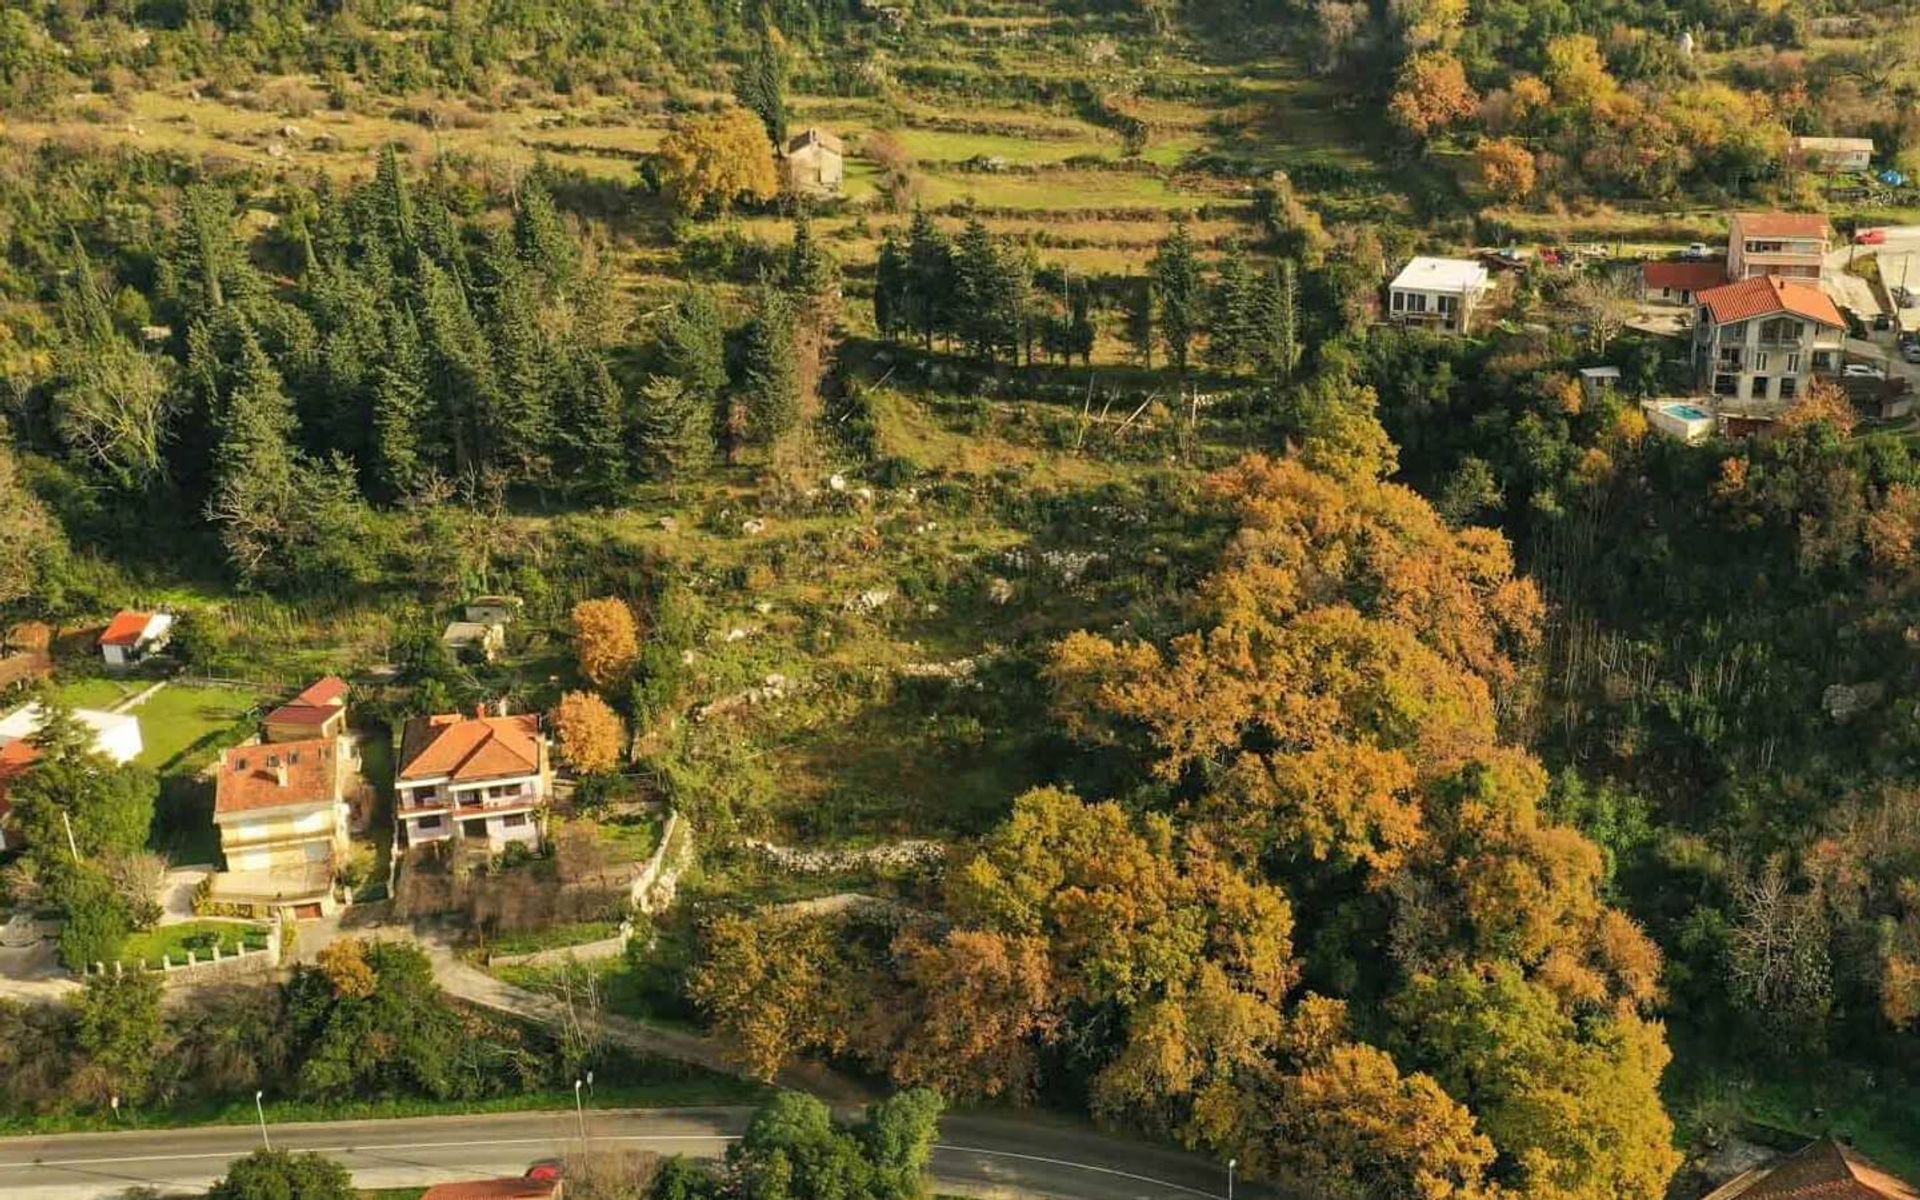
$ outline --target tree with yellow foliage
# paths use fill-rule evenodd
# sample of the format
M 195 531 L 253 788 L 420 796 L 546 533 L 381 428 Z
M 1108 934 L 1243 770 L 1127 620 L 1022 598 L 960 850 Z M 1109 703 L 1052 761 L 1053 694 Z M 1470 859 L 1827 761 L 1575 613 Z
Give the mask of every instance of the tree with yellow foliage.
M 598 688 L 606 689 L 625 679 L 639 658 L 639 626 L 630 605 L 614 596 L 578 602 L 571 611 L 576 659 L 582 674 Z
M 1533 154 L 1517 141 L 1510 138 L 1484 140 L 1476 147 L 1475 158 L 1481 182 L 1496 199 L 1506 203 L 1520 203 L 1532 195 L 1536 185 L 1536 167 Z
M 1388 105 L 1389 116 L 1396 124 L 1422 142 L 1427 142 L 1475 112 L 1480 100 L 1467 80 L 1463 64 L 1455 55 L 1442 50 L 1428 50 L 1413 55 L 1402 67 Z
M 773 198 L 780 189 L 773 147 L 761 120 L 745 108 L 729 108 L 717 114 L 693 119 L 667 133 L 655 154 L 662 187 L 673 204 L 684 214 L 692 215 L 712 209 L 724 212 L 741 200 L 762 201 Z
M 553 722 L 562 756 L 582 773 L 593 774 L 609 771 L 618 766 L 625 752 L 626 742 L 625 726 L 619 715 L 597 694 L 583 691 L 565 693 L 553 713 Z

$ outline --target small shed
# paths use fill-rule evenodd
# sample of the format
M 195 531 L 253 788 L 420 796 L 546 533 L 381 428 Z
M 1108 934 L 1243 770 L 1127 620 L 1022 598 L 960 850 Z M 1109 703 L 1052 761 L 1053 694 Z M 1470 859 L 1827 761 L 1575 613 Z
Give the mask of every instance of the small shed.
M 144 659 L 165 649 L 170 639 L 175 618 L 169 613 L 122 610 L 112 620 L 99 637 L 98 644 L 104 660 L 109 666 L 123 668 L 132 666 Z
M 1589 404 L 1597 403 L 1605 394 L 1618 388 L 1622 375 L 1620 368 L 1613 366 L 1598 366 L 1580 369 L 1579 373 L 1584 400 Z
M 447 624 L 440 642 L 456 655 L 477 655 L 490 663 L 505 648 L 505 627 L 498 623 L 457 621 Z
M 488 624 L 509 624 L 517 619 L 524 604 L 519 597 L 501 595 L 477 596 L 464 606 L 465 621 Z
M 785 173 L 789 189 L 797 194 L 816 197 L 833 197 L 841 195 L 844 185 L 844 144 L 839 137 L 815 127 L 808 127 L 787 144 L 785 156 Z

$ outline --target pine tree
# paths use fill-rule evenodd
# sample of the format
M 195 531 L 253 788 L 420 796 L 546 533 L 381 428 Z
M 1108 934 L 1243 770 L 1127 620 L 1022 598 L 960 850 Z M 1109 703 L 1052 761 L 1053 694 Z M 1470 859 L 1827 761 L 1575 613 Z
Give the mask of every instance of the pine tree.
M 1242 248 L 1233 246 L 1220 263 L 1212 293 L 1209 316 L 1208 364 L 1216 370 L 1231 374 L 1237 373 L 1254 355 L 1254 342 L 1256 330 L 1255 286 Z
M 696 400 L 710 407 L 715 404 L 728 382 L 726 327 L 712 291 L 703 285 L 688 288 L 666 317 L 661 334 L 660 346 L 662 361 L 668 373 Z
M 786 80 L 785 65 L 770 28 L 762 32 L 736 76 L 735 97 L 742 105 L 759 117 L 775 149 L 786 146 L 787 122 L 785 102 Z
M 556 381 L 551 352 L 538 320 L 538 302 L 532 277 L 516 265 L 495 292 L 489 330 L 498 385 L 485 419 L 494 463 L 506 469 L 517 482 L 543 483 L 550 472 L 554 424 L 553 399 Z
M 1298 325 L 1298 282 L 1296 265 L 1292 259 L 1283 258 L 1275 266 L 1273 271 L 1261 277 L 1256 287 L 1255 302 L 1255 327 L 1253 353 L 1257 368 L 1264 374 L 1284 380 L 1291 379 L 1298 365 L 1301 353 Z
M 1169 235 L 1161 244 L 1152 264 L 1155 300 L 1155 320 L 1170 363 L 1176 371 L 1184 373 L 1188 366 L 1191 343 L 1200 317 L 1201 275 L 1186 219 L 1183 215 L 1177 218 Z
M 197 184 L 186 188 L 181 197 L 179 220 L 158 261 L 159 294 L 184 321 L 203 318 L 231 303 L 245 310 L 265 294 L 265 286 L 235 231 L 231 194 L 214 184 Z
M 1136 362 L 1143 368 L 1151 369 L 1156 339 L 1153 306 L 1153 294 L 1151 282 L 1146 279 L 1128 278 L 1124 299 L 1125 336 Z
M 907 250 L 895 232 L 890 230 L 884 237 L 877 257 L 874 298 L 875 325 L 882 338 L 892 340 L 908 328 L 911 299 L 911 288 Z
M 438 266 L 428 261 L 422 270 L 425 299 L 423 330 L 429 368 L 429 388 L 436 417 L 449 434 L 455 471 L 463 475 L 486 468 L 490 461 L 490 445 L 483 417 L 495 407 L 497 387 L 490 345 L 459 283 Z
M 1072 288 L 1069 280 L 1068 314 L 1064 342 L 1065 355 L 1069 362 L 1073 355 L 1078 354 L 1086 366 L 1091 366 L 1091 355 L 1096 339 L 1096 332 L 1091 313 L 1089 290 L 1084 280 L 1077 288 Z
M 627 480 L 627 468 L 623 444 L 626 421 L 626 401 L 600 354 L 577 354 L 567 368 L 556 408 L 559 444 L 565 456 L 559 464 L 559 476 L 577 491 L 610 499 Z
M 267 572 L 285 534 L 284 519 L 293 496 L 295 455 L 291 440 L 295 425 L 293 407 L 274 368 L 250 328 L 239 329 L 237 360 L 228 368 L 215 423 L 213 458 L 213 491 L 207 506 L 209 519 L 220 526 L 228 554 L 245 577 L 256 578 Z
M 801 402 L 799 376 L 795 365 L 793 311 L 783 292 L 763 282 L 757 290 L 755 312 L 746 329 L 744 360 L 743 395 L 750 434 L 763 445 L 773 445 L 792 431 L 798 422 Z
M 1004 314 L 999 309 L 1003 284 L 999 277 L 1003 269 L 993 237 L 978 219 L 970 220 L 954 243 L 952 253 L 952 302 L 955 330 L 968 352 L 994 361 L 996 348 L 1002 343 L 1001 321 Z
M 565 291 L 577 278 L 579 267 L 578 246 L 562 221 L 545 184 L 545 170 L 537 169 L 528 174 L 522 182 L 515 210 L 512 229 L 515 249 L 522 264 L 538 273 L 551 291 Z
M 390 142 L 384 146 L 370 187 L 374 237 L 387 251 L 390 257 L 404 261 L 412 255 L 416 246 L 413 207 L 404 172 L 395 145 Z
M 793 239 L 788 255 L 784 276 L 784 284 L 788 291 L 803 299 L 812 300 L 825 295 L 831 286 L 834 269 L 833 261 L 819 245 L 813 236 L 810 219 L 803 213 L 795 218 Z
M 385 322 L 387 348 L 374 371 L 373 394 L 373 476 L 383 490 L 392 498 L 409 494 L 424 481 L 431 468 L 423 452 L 424 432 L 431 403 L 428 393 L 428 364 L 417 326 L 408 313 L 391 310 Z
M 935 334 L 951 332 L 949 323 L 955 285 L 952 243 L 925 211 L 916 209 L 909 230 L 906 292 L 911 324 L 920 334 L 927 349 L 932 349 Z
M 714 454 L 713 428 L 715 413 L 712 401 L 693 392 L 678 378 L 653 376 L 641 391 L 637 424 L 637 439 L 646 470 L 673 486 L 706 471 Z

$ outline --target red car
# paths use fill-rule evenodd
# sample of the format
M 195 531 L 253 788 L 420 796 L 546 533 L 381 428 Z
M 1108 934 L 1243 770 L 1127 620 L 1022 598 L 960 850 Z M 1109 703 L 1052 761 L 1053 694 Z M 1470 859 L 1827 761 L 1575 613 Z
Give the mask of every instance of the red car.
M 1875 246 L 1885 244 L 1887 237 L 1886 229 L 1876 228 L 1861 231 L 1855 235 L 1854 241 L 1856 245 L 1870 245 Z

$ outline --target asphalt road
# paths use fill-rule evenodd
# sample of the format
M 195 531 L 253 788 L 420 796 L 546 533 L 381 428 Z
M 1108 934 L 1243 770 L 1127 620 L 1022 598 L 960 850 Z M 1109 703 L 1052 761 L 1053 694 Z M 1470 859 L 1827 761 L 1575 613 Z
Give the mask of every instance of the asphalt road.
M 1222 1166 L 1172 1149 L 1098 1133 L 1083 1125 L 1042 1117 L 953 1115 L 943 1119 L 933 1168 L 938 1190 L 958 1195 L 1048 1197 L 1057 1200 L 1193 1200 L 1218 1196 L 1226 1188 Z M 324 1152 L 349 1167 L 361 1188 L 399 1187 L 520 1174 L 531 1161 L 579 1152 L 579 1127 L 572 1111 L 269 1126 L 275 1149 Z M 189 1193 L 204 1191 L 231 1160 L 260 1146 L 259 1127 L 217 1127 L 0 1139 L 0 1196 L 10 1200 L 97 1200 L 139 1185 Z M 716 1156 L 745 1128 L 749 1108 L 589 1111 L 586 1116 L 590 1147 L 616 1146 L 669 1154 Z M 1236 1195 L 1262 1200 L 1263 1192 L 1242 1185 Z

